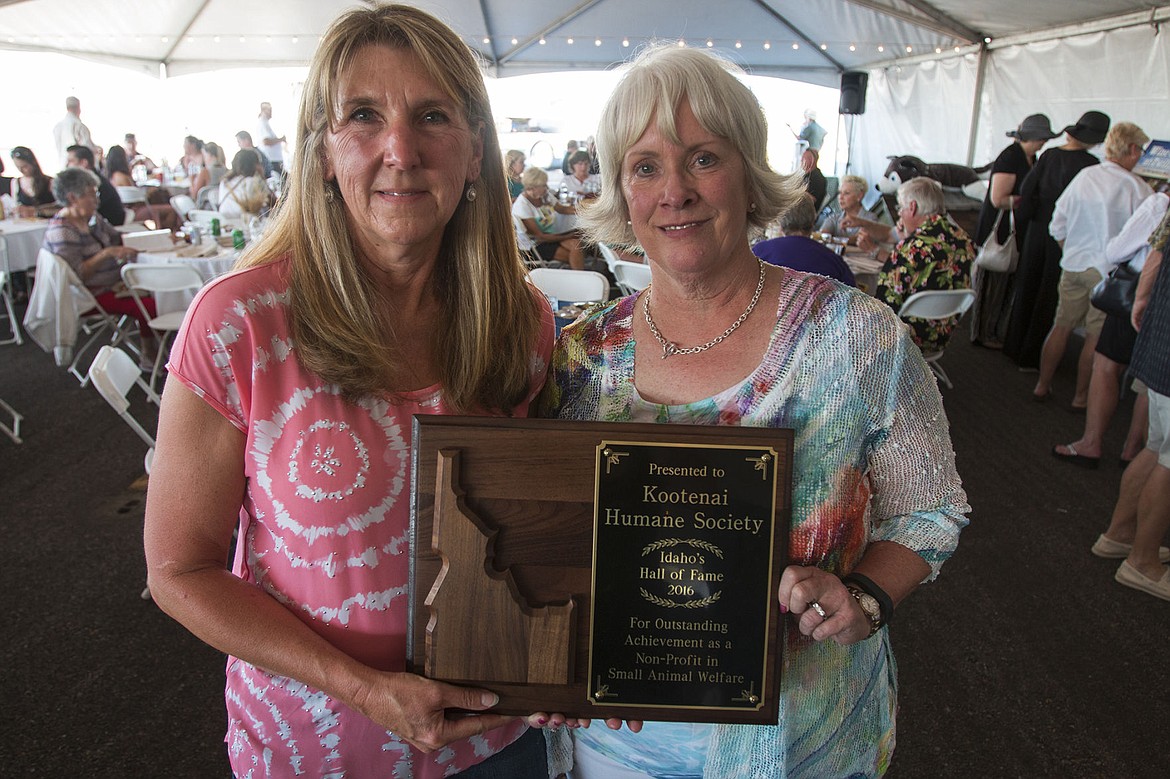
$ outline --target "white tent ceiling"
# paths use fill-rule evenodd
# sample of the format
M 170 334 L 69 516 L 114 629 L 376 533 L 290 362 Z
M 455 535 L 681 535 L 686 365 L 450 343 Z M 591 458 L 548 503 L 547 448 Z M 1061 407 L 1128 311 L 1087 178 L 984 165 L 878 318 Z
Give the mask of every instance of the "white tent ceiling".
M 627 58 L 640 43 L 651 40 L 681 40 L 718 49 L 751 71 L 836 87 L 840 71 L 878 68 L 903 58 L 979 45 L 985 38 L 1015 37 L 1126 14 L 1152 13 L 1157 4 L 1135 0 L 842 0 L 496 0 L 423 0 L 414 3 L 447 21 L 482 56 L 495 76 L 574 69 L 605 69 Z M 109 62 L 158 74 L 163 63 L 169 76 L 230 67 L 302 65 L 310 59 L 320 34 L 341 9 L 361 4 L 351 0 L 0 0 L 0 48 L 29 51 L 52 51 Z

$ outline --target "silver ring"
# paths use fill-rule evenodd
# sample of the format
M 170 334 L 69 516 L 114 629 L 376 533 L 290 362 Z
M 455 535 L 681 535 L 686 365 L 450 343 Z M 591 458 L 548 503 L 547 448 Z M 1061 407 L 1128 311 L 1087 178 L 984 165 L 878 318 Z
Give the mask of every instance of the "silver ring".
M 823 619 L 827 619 L 827 614 L 819 602 L 815 601 L 810 601 L 807 605 Z

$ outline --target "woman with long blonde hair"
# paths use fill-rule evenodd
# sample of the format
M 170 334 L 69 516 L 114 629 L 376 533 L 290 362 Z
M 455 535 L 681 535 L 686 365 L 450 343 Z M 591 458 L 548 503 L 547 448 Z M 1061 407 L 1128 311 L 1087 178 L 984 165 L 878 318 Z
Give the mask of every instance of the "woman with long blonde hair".
M 458 687 L 405 673 L 412 414 L 526 414 L 545 377 L 554 326 L 546 303 L 526 282 L 510 223 L 504 175 L 483 80 L 470 49 L 443 23 L 411 6 L 377 6 L 348 11 L 335 22 L 317 47 L 300 108 L 295 162 L 265 238 L 244 255 L 240 270 L 211 284 L 193 304 L 173 350 L 162 406 L 145 533 L 150 592 L 162 608 L 208 643 L 227 653 L 228 752 L 237 776 L 445 776 L 451 774 L 545 777 L 566 767 L 546 759 L 545 739 L 520 719 L 486 712 L 497 698 L 486 690 Z M 233 571 L 223 570 L 235 529 L 239 529 Z M 561 725 L 561 715 L 533 715 L 532 724 Z M 448 718 L 448 708 L 475 714 Z

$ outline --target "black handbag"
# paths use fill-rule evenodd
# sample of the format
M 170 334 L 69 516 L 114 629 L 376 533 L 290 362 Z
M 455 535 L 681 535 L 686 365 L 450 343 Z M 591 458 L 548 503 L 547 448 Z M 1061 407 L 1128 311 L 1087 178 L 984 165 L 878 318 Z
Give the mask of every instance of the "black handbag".
M 1140 271 L 1133 270 L 1127 261 L 1115 267 L 1108 276 L 1098 283 L 1091 292 L 1090 301 L 1092 305 L 1107 314 L 1129 320 L 1132 312 Z

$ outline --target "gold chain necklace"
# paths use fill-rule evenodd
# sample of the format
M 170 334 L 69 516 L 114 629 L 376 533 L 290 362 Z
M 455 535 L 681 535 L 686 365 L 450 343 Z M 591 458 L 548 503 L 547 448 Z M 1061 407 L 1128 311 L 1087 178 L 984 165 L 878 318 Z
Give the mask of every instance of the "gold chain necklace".
M 760 266 L 760 274 L 757 287 L 749 304 L 740 316 L 721 334 L 699 346 L 683 348 L 663 337 L 654 322 L 650 312 L 651 288 L 647 286 L 644 297 L 644 315 L 651 332 L 663 349 L 662 359 L 675 355 L 687 355 L 699 353 L 707 350 L 720 343 L 738 329 L 751 313 L 756 305 L 764 287 L 766 275 L 765 270 L 765 263 L 757 258 Z

